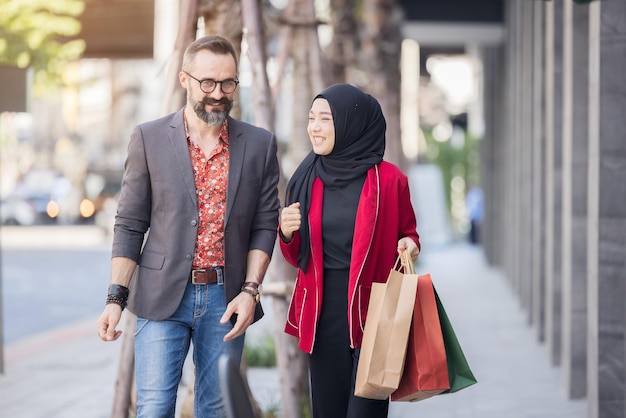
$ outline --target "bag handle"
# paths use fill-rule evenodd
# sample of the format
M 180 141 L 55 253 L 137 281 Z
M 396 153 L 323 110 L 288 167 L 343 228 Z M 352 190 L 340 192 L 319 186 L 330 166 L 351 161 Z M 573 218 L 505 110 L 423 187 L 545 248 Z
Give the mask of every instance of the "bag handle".
M 402 255 L 398 255 L 398 257 L 397 257 L 394 265 L 393 270 L 400 272 L 402 272 L 404 268 L 404 263 L 402 259 Z
M 405 250 L 397 257 L 401 259 L 401 263 L 404 270 L 407 274 L 415 274 L 414 265 L 413 261 L 408 250 Z

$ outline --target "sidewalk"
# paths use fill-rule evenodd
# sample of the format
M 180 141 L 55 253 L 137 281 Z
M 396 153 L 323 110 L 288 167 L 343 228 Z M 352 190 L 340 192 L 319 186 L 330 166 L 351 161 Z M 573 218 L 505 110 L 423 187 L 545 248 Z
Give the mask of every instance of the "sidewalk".
M 586 401 L 567 401 L 562 387 L 560 369 L 549 366 L 545 347 L 537 342 L 534 330 L 528 326 L 526 313 L 522 310 L 507 281 L 499 272 L 486 266 L 480 249 L 462 243 L 424 253 L 417 268 L 418 273 L 430 273 L 470 364 L 479 382 L 458 393 L 438 396 L 416 403 L 392 403 L 389 418 L 583 418 L 587 416 Z M 110 414 L 121 345 L 102 343 L 96 335 L 95 318 L 87 319 L 62 329 L 21 341 L 5 348 L 5 374 L 0 376 L 0 417 L 39 418 L 107 418 Z M 277 373 L 271 369 L 250 369 L 248 378 L 254 395 L 264 409 L 280 406 Z M 265 318 L 255 326 L 272 327 L 271 318 Z
M 481 249 L 464 244 L 458 244 L 423 256 L 416 270 L 419 274 L 430 273 L 439 295 L 451 321 L 478 383 L 457 393 L 437 396 L 412 404 L 392 402 L 390 418 L 583 418 L 587 416 L 587 401 L 572 401 L 567 399 L 561 383 L 561 369 L 550 366 L 545 346 L 538 343 L 534 329 L 528 325 L 527 313 L 520 308 L 520 304 L 506 279 L 501 273 L 487 266 Z

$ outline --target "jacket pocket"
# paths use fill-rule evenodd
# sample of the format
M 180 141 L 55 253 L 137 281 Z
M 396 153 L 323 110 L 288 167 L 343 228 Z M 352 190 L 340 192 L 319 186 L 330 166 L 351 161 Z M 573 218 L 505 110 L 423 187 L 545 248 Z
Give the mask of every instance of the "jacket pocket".
M 304 310 L 306 301 L 307 289 L 296 285 L 292 296 L 291 303 L 287 320 L 288 324 L 292 327 L 296 329 L 300 329 L 302 320 L 304 315 Z
M 361 331 L 365 330 L 364 329 L 371 293 L 371 286 L 359 286 L 357 296 L 358 294 L 359 324 Z
M 165 254 L 148 251 L 144 251 L 141 255 L 139 265 L 142 267 L 155 270 L 161 270 L 163 267 L 165 259 Z

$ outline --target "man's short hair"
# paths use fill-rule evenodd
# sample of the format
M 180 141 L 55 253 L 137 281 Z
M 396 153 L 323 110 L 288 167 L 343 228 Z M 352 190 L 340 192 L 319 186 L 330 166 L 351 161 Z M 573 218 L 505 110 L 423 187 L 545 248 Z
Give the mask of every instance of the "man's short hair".
M 207 50 L 213 53 L 222 55 L 229 54 L 232 56 L 235 62 L 236 68 L 238 68 L 238 61 L 235 49 L 230 41 L 221 36 L 215 35 L 209 35 L 200 38 L 188 45 L 185 51 L 183 58 L 182 67 L 183 69 L 188 68 L 189 64 L 195 57 L 198 52 L 202 50 Z

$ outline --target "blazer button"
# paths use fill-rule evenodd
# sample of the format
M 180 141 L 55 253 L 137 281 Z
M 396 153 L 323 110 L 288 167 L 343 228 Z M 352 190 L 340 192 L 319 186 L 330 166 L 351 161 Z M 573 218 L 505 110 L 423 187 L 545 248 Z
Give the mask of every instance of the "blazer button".
M 197 220 L 192 220 L 191 222 L 191 226 L 197 226 Z
M 191 261 L 192 260 L 192 256 L 189 254 L 187 254 L 185 258 L 186 258 L 187 261 Z

